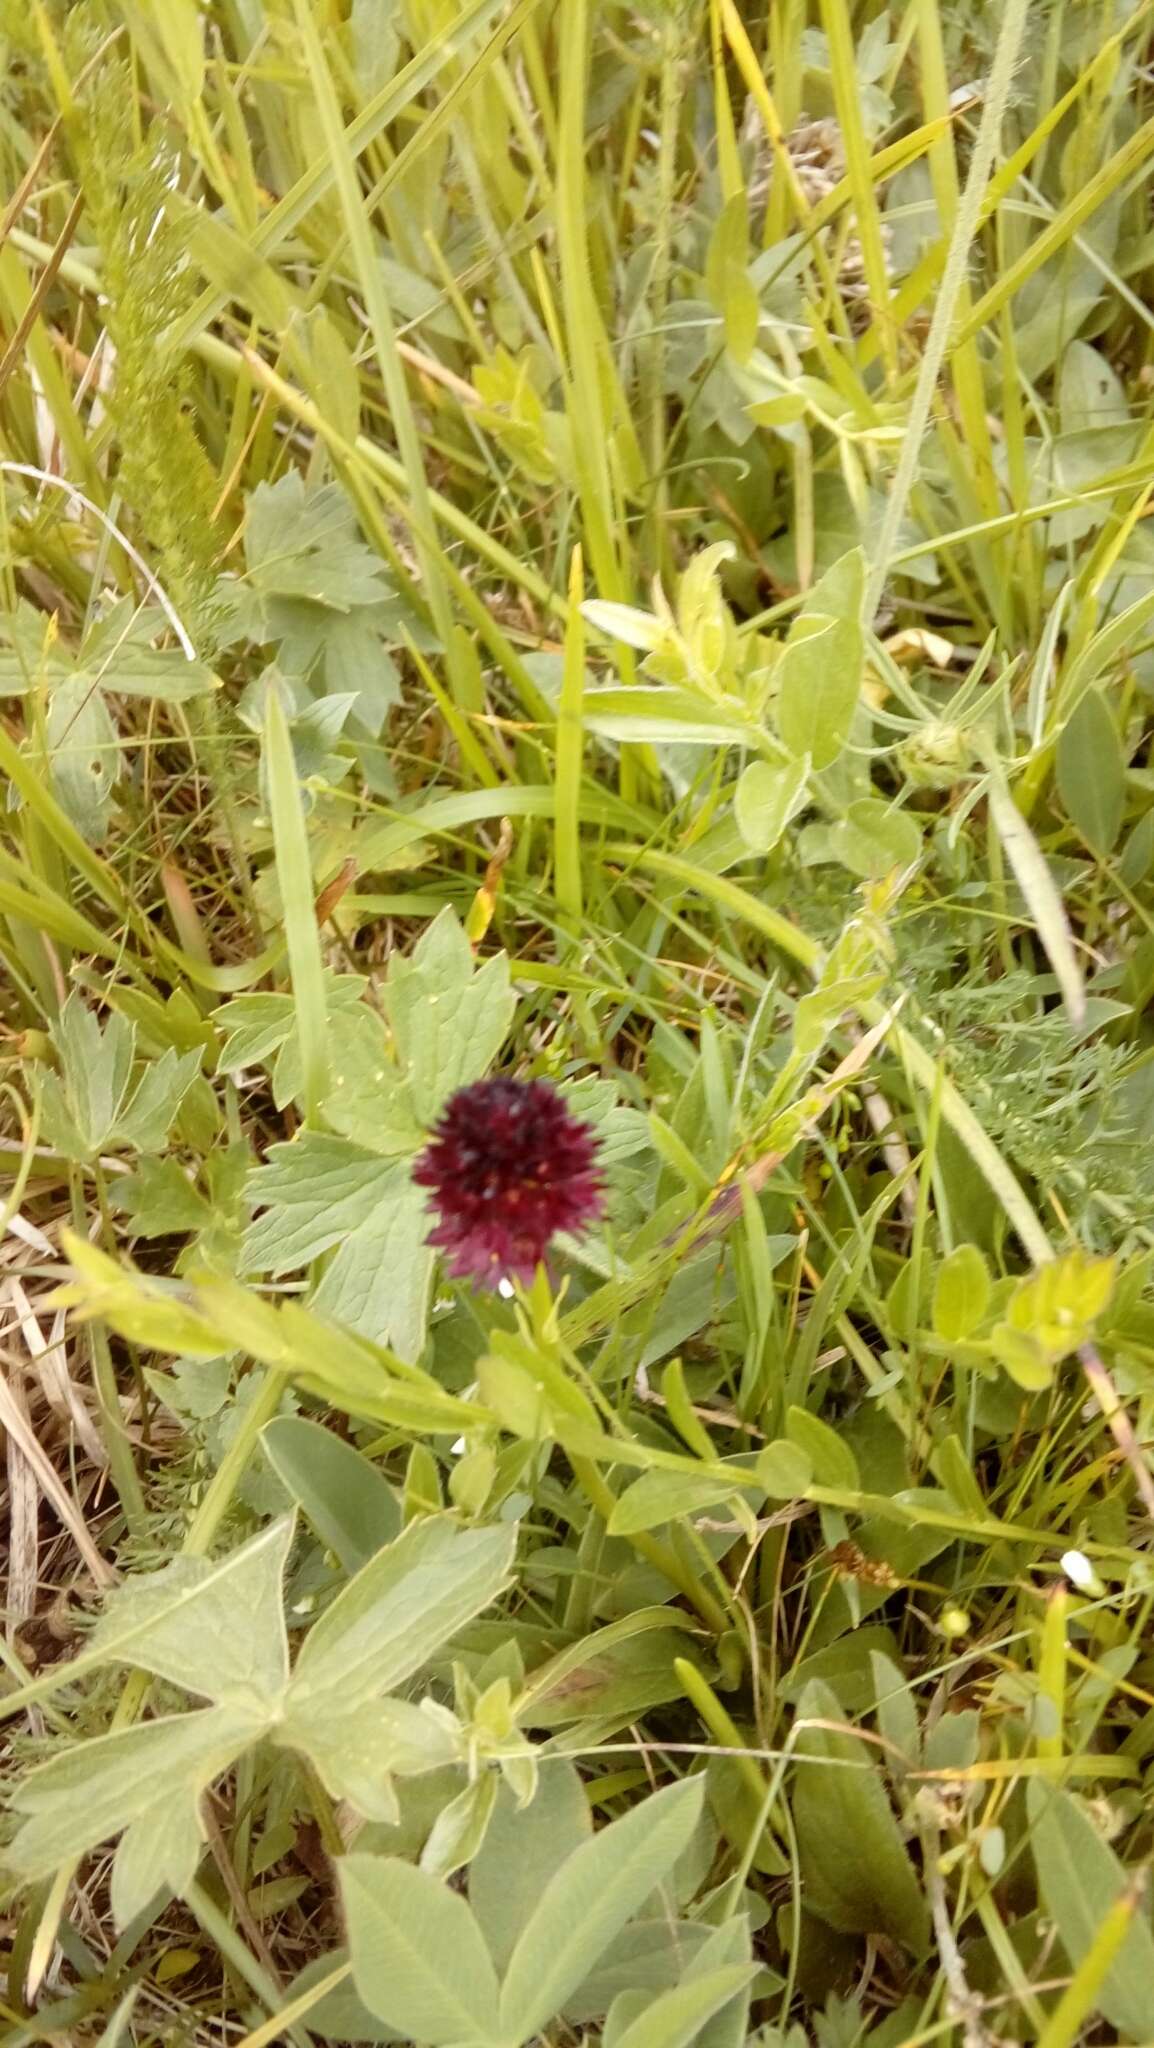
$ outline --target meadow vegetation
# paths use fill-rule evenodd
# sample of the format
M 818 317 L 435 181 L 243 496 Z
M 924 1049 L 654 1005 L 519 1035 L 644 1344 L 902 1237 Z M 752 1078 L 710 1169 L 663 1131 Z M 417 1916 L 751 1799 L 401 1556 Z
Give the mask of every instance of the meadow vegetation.
M 0 5 L 0 1416 L 8 1491 L 0 1710 L 6 1738 L 0 2035 L 12 2048 L 410 2041 L 420 2048 L 1056 2048 L 1154 2039 L 1154 226 L 1151 0 L 4 0 Z M 490 1078 L 542 1082 L 541 1152 L 588 1174 L 589 1127 L 604 1201 L 494 1290 L 452 1271 L 426 1238 L 451 1196 L 419 1161 L 447 1101 Z

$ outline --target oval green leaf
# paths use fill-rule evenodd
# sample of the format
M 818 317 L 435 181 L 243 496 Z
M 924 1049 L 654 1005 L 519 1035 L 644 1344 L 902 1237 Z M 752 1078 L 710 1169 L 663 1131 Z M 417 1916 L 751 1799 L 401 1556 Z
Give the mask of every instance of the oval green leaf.
M 737 785 L 734 802 L 734 815 L 743 839 L 752 852 L 766 854 L 778 843 L 791 819 L 804 805 L 810 763 L 804 758 L 779 767 L 764 761 L 751 762 L 744 771 Z
M 963 1341 L 980 1326 L 989 1304 L 992 1282 L 985 1259 L 976 1245 L 965 1243 L 957 1246 L 939 1267 L 934 1286 L 932 1317 L 935 1334 L 945 1342 Z

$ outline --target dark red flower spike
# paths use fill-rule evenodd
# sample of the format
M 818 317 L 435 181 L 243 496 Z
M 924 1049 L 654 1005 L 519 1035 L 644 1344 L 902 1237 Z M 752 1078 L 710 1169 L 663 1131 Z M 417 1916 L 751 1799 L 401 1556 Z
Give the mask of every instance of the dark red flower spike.
M 595 1219 L 603 1207 L 603 1184 L 597 1168 L 597 1138 L 590 1126 L 573 1116 L 551 1083 L 497 1076 L 459 1089 L 449 1099 L 413 1172 L 416 1182 L 429 1190 L 440 1220 L 427 1241 L 447 1253 L 450 1275 L 495 1288 L 503 1278 L 531 1281 L 553 1235 L 575 1231 Z

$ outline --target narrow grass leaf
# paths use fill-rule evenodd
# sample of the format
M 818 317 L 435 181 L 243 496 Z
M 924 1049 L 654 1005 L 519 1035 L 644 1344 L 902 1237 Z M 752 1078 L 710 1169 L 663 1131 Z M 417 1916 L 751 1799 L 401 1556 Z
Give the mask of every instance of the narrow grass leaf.
M 1014 802 L 1000 767 L 991 757 L 988 761 L 990 810 L 994 825 L 1036 926 L 1043 946 L 1055 973 L 1072 1026 L 1079 1029 L 1085 1017 L 1085 991 L 1065 909 L 1051 871 L 1026 820 Z
M 277 689 L 268 689 L 264 733 L 267 786 L 300 1053 L 306 1121 L 318 1125 L 328 1085 L 327 1022 L 323 962 L 314 906 L 314 890 L 304 813 L 287 721 Z

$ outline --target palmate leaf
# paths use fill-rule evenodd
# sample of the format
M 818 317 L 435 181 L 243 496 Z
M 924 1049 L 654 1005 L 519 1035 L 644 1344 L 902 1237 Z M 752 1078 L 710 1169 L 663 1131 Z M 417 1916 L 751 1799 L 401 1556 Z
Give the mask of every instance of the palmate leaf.
M 282 1577 L 294 1523 L 287 1517 L 217 1564 L 184 1557 L 113 1596 L 85 1654 L 85 1662 L 132 1663 L 216 1702 L 212 1707 L 123 1729 L 81 1744 L 23 1777 L 12 1804 L 25 1819 L 4 1860 L 18 1882 L 34 1882 L 115 1834 L 128 1829 L 113 1882 L 117 1917 L 128 1920 L 164 1886 L 177 1892 L 190 1880 L 199 1852 L 198 1802 L 203 1790 L 263 1735 L 310 1756 L 334 1796 L 349 1799 L 370 1818 L 395 1818 L 391 1777 L 436 1769 L 462 1754 L 454 1716 L 379 1695 L 410 1678 L 501 1591 L 508 1577 L 517 1535 L 515 1525 L 483 1530 L 440 1517 L 415 1523 L 360 1571 L 314 1627 L 289 1682 Z
M 160 1571 L 134 1579 L 113 1595 L 90 1640 L 89 1652 L 112 1662 L 141 1666 L 193 1693 L 250 1707 L 254 1713 L 274 1711 L 288 1677 L 288 1650 L 282 1606 L 282 1578 L 294 1527 L 291 1516 L 266 1527 L 254 1540 L 217 1562 L 179 1556 Z
M 121 1177 L 115 1191 L 115 1207 L 130 1218 L 132 1235 L 145 1238 L 203 1230 L 213 1222 L 214 1207 L 192 1182 L 177 1158 L 144 1158 L 132 1173 Z
M 322 704 L 344 697 L 351 739 L 375 740 L 400 693 L 400 676 L 387 648 L 411 642 L 419 647 L 435 645 L 423 620 L 389 579 L 380 560 L 361 540 L 352 506 L 339 486 L 306 489 L 295 471 L 273 484 L 260 484 L 248 500 L 246 531 L 247 574 L 243 580 L 222 579 L 217 598 L 230 620 L 230 638 L 277 646 L 277 666 L 284 676 L 322 693 Z M 295 316 L 302 351 L 313 354 L 316 376 L 325 383 L 327 404 L 340 406 L 342 380 L 352 379 L 345 393 L 352 421 L 359 415 L 356 371 L 334 324 L 319 306 L 312 314 Z M 275 289 L 283 289 L 283 281 L 265 267 L 265 275 Z M 252 298 L 251 284 L 237 279 L 240 296 Z M 294 748 L 300 762 L 300 723 L 294 729 Z M 204 230 L 203 216 L 197 216 L 193 233 Z M 284 318 L 265 321 L 275 329 L 284 325 Z
M 366 1002 L 332 1017 L 329 1034 L 330 1071 L 328 1091 L 322 1108 L 331 1130 L 388 1157 L 411 1155 L 423 1142 L 425 1134 L 414 1113 L 406 1080 L 394 1062 L 383 1021 Z M 277 1057 L 273 1089 L 297 1088 L 292 1040 Z
M 106 1143 L 115 1127 L 128 1095 L 136 1041 L 135 1028 L 120 1014 L 110 1015 L 103 1030 L 94 1013 L 75 990 L 61 1008 L 51 1033 L 61 1069 L 50 1098 L 71 1121 L 80 1157 L 95 1155 Z
M 370 1820 L 395 1822 L 399 1813 L 391 1782 L 395 1775 L 414 1776 L 460 1760 L 463 1747 L 446 1721 L 402 1699 L 373 1699 L 343 1703 L 327 1691 L 311 1700 L 302 1696 L 275 1729 L 276 1744 L 307 1754 L 333 1799 L 345 1799 Z
M 203 1841 L 195 1780 L 175 1789 L 167 1782 L 163 1794 L 124 1830 L 114 1857 L 111 1886 L 112 1915 L 118 1928 L 125 1929 L 164 1889 L 175 1896 L 183 1896 L 197 1869 Z
M 424 1193 L 413 1181 L 410 1160 L 390 1161 L 338 1137 L 306 1132 L 293 1142 L 271 1148 L 266 1163 L 250 1176 L 249 1195 L 264 1210 L 245 1235 L 243 1271 L 280 1274 L 303 1266 L 334 1245 L 340 1247 L 311 1299 L 317 1313 L 391 1348 L 403 1359 L 415 1361 L 424 1346 L 434 1258 L 426 1243 L 429 1228 Z
M 296 1022 L 292 994 L 258 993 L 239 996 L 213 1012 L 213 1021 L 224 1036 L 218 1064 L 222 1072 L 231 1073 L 252 1065 L 267 1065 L 293 1035 Z M 325 969 L 326 1002 L 330 1025 L 337 1013 L 361 1003 L 365 985 L 361 975 L 337 975 Z M 278 1094 L 277 1106 L 284 1106 Z
M 334 1130 L 357 1140 L 373 1151 L 391 1156 L 412 1151 L 422 1142 L 422 1132 L 413 1115 L 404 1082 L 392 1056 L 383 1022 L 366 998 L 366 978 L 323 971 L 330 1079 L 324 1114 Z M 261 993 L 242 996 L 216 1010 L 214 1020 L 225 1037 L 218 1062 L 222 1071 L 232 1073 L 249 1066 L 262 1066 L 270 1073 L 274 1101 L 279 1109 L 301 1097 L 303 1083 L 293 996 L 286 994 Z
M 146 1153 L 155 1153 L 161 1150 L 184 1100 L 198 1078 L 201 1068 L 201 1053 L 197 1048 L 182 1055 L 170 1048 L 145 1067 L 118 1119 L 110 1140 L 116 1147 L 125 1146 Z
M 420 1774 L 459 1759 L 463 1749 L 454 1718 L 398 1699 L 380 1698 L 411 1678 L 500 1593 L 508 1579 L 516 1541 L 515 1525 L 489 1529 L 463 1527 L 447 1517 L 426 1517 L 414 1523 L 362 1568 L 308 1634 L 288 1689 L 275 1741 L 308 1755 L 333 1797 L 347 1799 L 372 1820 L 396 1820 L 392 1776 Z
M 379 559 L 360 540 L 350 500 L 340 485 L 333 484 L 309 491 L 298 471 L 290 470 L 274 484 L 261 483 L 248 499 L 245 530 L 245 551 L 249 581 L 263 596 L 301 598 L 340 611 L 377 603 L 390 594 Z
M 306 1131 L 293 1141 L 271 1147 L 264 1163 L 249 1176 L 248 1193 L 253 1206 L 264 1211 L 246 1234 L 243 1271 L 278 1276 L 304 1266 L 327 1249 L 346 1240 L 412 1180 L 408 1163 L 392 1162 L 345 1139 Z
M 312 1298 L 318 1312 L 414 1361 L 424 1347 L 433 1270 L 424 1197 L 412 1180 L 411 1160 L 449 1093 L 486 1073 L 505 1036 L 514 1006 L 507 959 L 500 954 L 477 971 L 469 942 L 454 914 L 446 910 L 421 937 L 410 959 L 393 961 L 385 994 L 394 1044 L 388 1048 L 377 1016 L 362 1001 L 355 977 L 330 982 L 329 1103 L 338 1131 L 363 1133 L 363 1144 L 341 1134 L 307 1131 L 289 1144 L 274 1146 L 249 1181 L 249 1197 L 260 1214 L 246 1235 L 242 1271 L 277 1276 L 309 1263 L 335 1245 L 340 1248 Z M 222 1061 L 231 1066 L 258 1056 L 265 1063 L 277 1044 L 274 1087 L 285 1085 L 280 1069 L 294 1042 L 290 999 L 258 996 L 225 1007 L 219 1018 L 229 1035 Z
M 82 1162 L 108 1149 L 125 1147 L 149 1153 L 161 1149 L 182 1102 L 200 1072 L 201 1058 L 199 1047 L 180 1055 L 171 1047 L 133 1076 L 137 1049 L 137 1028 L 115 1010 L 103 1027 L 76 991 L 63 1006 L 51 1032 L 61 1071 L 44 1075 L 45 1132 L 69 1157 Z
M 485 1074 L 499 1050 L 511 1023 L 515 1000 L 510 984 L 508 958 L 500 953 L 476 970 L 470 945 L 453 911 L 442 911 L 419 940 L 410 959 L 393 961 L 384 996 L 399 1059 L 408 1079 L 414 1114 L 423 1125 L 432 1124 L 448 1094 Z
M 516 1525 L 483 1528 L 461 1525 L 446 1516 L 422 1517 L 363 1567 L 311 1630 L 299 1656 L 287 1695 L 286 1712 L 315 1711 L 324 1700 L 346 1709 L 396 1688 L 422 1668 L 461 1627 L 493 1602 L 507 1582 L 516 1545 Z
M 28 1773 L 17 1785 L 12 1802 L 15 1811 L 28 1818 L 4 1853 L 4 1865 L 21 1883 L 34 1883 L 123 1829 L 169 1805 L 193 1812 L 200 1793 L 225 1771 L 266 1725 L 260 1717 L 231 1704 L 144 1723 L 87 1741 Z
M 397 1168 L 385 1194 L 359 1228 L 342 1243 L 311 1299 L 315 1310 L 347 1328 L 388 1345 L 403 1361 L 416 1362 L 425 1344 L 435 1258 L 427 1243 L 429 1220 L 424 1193 L 413 1181 L 407 1160 Z

